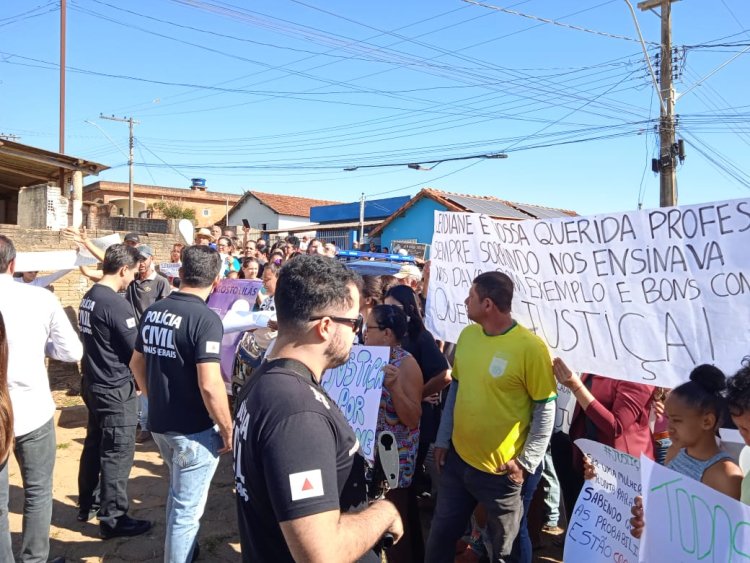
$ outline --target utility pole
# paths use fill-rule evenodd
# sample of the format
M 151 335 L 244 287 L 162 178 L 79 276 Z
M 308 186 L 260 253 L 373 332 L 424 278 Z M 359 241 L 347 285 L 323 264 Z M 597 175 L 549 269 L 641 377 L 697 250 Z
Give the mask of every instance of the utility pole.
M 675 128 L 674 111 L 675 99 L 672 80 L 671 9 L 671 3 L 679 0 L 646 0 L 638 4 L 638 8 L 644 11 L 660 7 L 661 29 L 660 74 L 660 95 L 662 101 L 659 126 L 660 142 L 660 150 L 658 164 L 658 168 L 660 175 L 660 207 L 673 206 L 677 204 L 676 168 L 677 146 L 675 139 Z
M 59 153 L 64 154 L 65 150 L 65 98 L 66 58 L 66 0 L 61 0 L 60 9 L 60 50 L 59 105 Z M 62 178 L 61 180 L 61 188 L 62 186 Z
M 364 240 L 364 228 L 365 206 L 365 194 L 361 193 L 360 205 L 359 222 L 359 239 L 360 251 Z
M 129 125 L 129 155 L 128 159 L 129 169 L 129 204 L 128 217 L 134 217 L 134 136 L 133 129 L 135 124 L 139 124 L 139 122 L 130 117 L 118 118 L 114 116 L 105 116 L 100 114 L 100 118 L 120 122 L 127 122 Z
M 61 0 L 60 5 L 60 38 L 59 91 L 59 153 L 64 155 L 65 149 L 65 112 L 66 100 L 65 102 L 66 87 L 65 83 L 66 77 L 66 15 L 67 9 L 66 4 L 66 0 Z M 66 172 L 64 168 L 59 168 L 59 186 L 64 197 L 67 197 L 66 186 Z

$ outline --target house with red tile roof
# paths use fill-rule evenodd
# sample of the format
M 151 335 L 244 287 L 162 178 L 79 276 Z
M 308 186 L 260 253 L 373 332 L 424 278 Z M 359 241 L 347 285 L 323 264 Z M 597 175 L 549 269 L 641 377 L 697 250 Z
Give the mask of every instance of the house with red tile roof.
M 483 196 L 463 194 L 442 191 L 430 188 L 424 188 L 379 225 L 370 232 L 370 237 L 378 246 L 392 248 L 395 241 L 408 241 L 431 245 L 434 225 L 434 211 L 441 211 L 481 213 L 497 219 L 514 220 L 539 219 L 548 219 L 578 215 L 575 211 L 548 207 L 535 204 L 513 202 L 493 196 Z
M 304 197 L 267 193 L 255 191 L 247 191 L 229 211 L 227 225 L 231 227 L 238 227 L 242 225 L 242 220 L 246 219 L 249 223 L 251 228 L 263 231 L 276 231 L 303 226 L 311 224 L 310 217 L 310 209 L 314 207 L 341 203 L 334 201 L 313 199 Z

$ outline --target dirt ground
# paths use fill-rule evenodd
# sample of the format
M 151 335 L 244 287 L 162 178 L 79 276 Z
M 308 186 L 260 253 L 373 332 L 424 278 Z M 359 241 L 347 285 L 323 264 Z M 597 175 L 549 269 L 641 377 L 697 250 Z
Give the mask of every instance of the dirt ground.
M 78 376 L 52 376 L 53 393 L 58 409 L 55 415 L 58 451 L 53 482 L 54 502 L 52 520 L 50 557 L 65 556 L 68 562 L 83 562 L 87 563 L 156 562 L 162 560 L 165 525 L 165 499 L 167 483 L 165 468 L 153 441 L 137 446 L 134 463 L 129 482 L 130 513 L 133 517 L 149 519 L 155 523 L 150 533 L 134 538 L 121 538 L 104 541 L 99 538 L 97 520 L 84 523 L 76 521 L 77 481 L 78 465 L 85 433 L 87 411 L 78 394 Z M 200 560 L 220 563 L 241 560 L 235 512 L 231 458 L 224 455 L 213 481 L 199 535 L 201 549 Z M 10 493 L 10 525 L 15 553 L 19 550 L 23 491 L 18 467 L 12 455 L 9 467 Z M 562 548 L 553 545 L 554 536 L 543 536 L 543 544 L 547 547 L 536 552 L 535 560 L 541 562 L 559 562 L 562 557 Z

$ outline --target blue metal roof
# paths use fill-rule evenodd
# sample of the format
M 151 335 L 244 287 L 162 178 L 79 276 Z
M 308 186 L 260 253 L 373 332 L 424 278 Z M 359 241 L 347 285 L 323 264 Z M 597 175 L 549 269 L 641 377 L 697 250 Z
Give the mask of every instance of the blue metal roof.
M 360 202 L 349 203 L 312 207 L 310 208 L 310 221 L 319 223 L 355 221 L 359 220 L 360 208 Z M 365 220 L 374 219 L 380 219 L 388 217 L 408 201 L 410 200 L 410 196 L 400 196 L 396 197 L 365 201 Z

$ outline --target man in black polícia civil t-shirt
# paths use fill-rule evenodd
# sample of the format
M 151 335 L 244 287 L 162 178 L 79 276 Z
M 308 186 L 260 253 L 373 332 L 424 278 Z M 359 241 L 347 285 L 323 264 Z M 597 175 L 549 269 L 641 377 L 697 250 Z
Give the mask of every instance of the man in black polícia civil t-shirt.
M 80 461 L 78 481 L 79 489 L 79 521 L 87 521 L 98 511 L 100 534 L 103 538 L 140 535 L 151 528 L 151 522 L 129 518 L 128 511 L 127 483 L 134 456 L 135 428 L 137 419 L 135 383 L 128 367 L 137 335 L 137 322 L 128 303 L 117 293 L 126 288 L 133 279 L 138 265 L 138 251 L 129 246 L 116 243 L 107 249 L 103 263 L 103 278 L 84 295 L 79 308 L 79 327 L 84 347 L 82 366 L 82 394 L 89 413 L 86 435 Z
M 238 518 L 243 561 L 255 563 L 346 560 L 380 561 L 372 549 L 385 532 L 391 532 L 397 540 L 404 531 L 396 507 L 389 500 L 379 500 L 367 506 L 364 463 L 356 437 L 337 406 L 320 387 L 323 370 L 346 363 L 357 330 L 360 326 L 358 277 L 335 260 L 319 255 L 302 255 L 290 259 L 280 270 L 276 289 L 279 332 L 272 355 L 251 378 L 240 394 L 235 421 L 234 446 Z
M 216 251 L 207 246 L 190 246 L 184 250 L 181 271 L 181 289 L 149 307 L 142 317 L 131 368 L 142 391 L 149 399 L 148 423 L 154 440 L 169 470 L 165 561 L 191 561 L 195 556 L 200 517 L 204 509 L 210 484 L 219 461 L 219 455 L 231 449 L 232 420 L 225 387 L 220 368 L 220 347 L 223 334 L 222 324 L 218 315 L 207 307 L 206 300 L 219 279 L 221 259 Z

